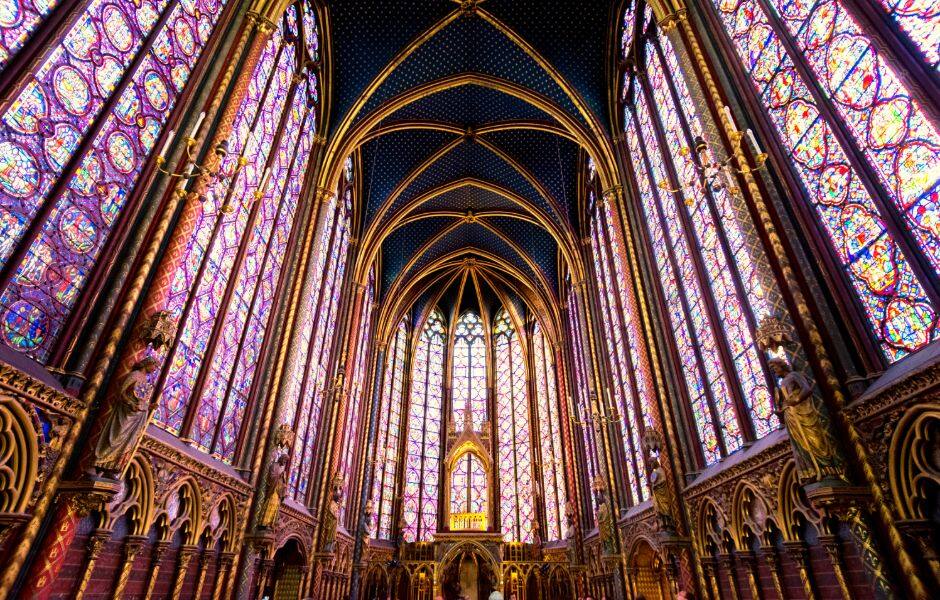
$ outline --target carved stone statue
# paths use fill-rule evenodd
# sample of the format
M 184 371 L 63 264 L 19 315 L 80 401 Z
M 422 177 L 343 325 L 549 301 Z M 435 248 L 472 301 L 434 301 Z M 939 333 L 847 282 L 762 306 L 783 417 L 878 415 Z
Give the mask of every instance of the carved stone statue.
M 642 440 L 647 452 L 647 462 L 649 470 L 649 483 L 653 506 L 656 512 L 660 530 L 668 532 L 674 532 L 675 524 L 672 514 L 672 508 L 674 501 L 671 490 L 666 479 L 666 475 L 660 460 L 662 449 L 662 438 L 658 431 L 648 428 Z
M 332 479 L 328 506 L 323 519 L 323 541 L 322 550 L 325 552 L 332 552 L 335 546 L 336 534 L 340 509 L 340 503 L 343 497 L 343 487 L 344 483 L 341 475 L 337 474 Z
M 573 500 L 568 500 L 565 505 L 566 538 L 573 539 L 576 534 L 576 529 L 577 509 Z
M 158 370 L 159 362 L 151 356 L 146 356 L 133 365 L 132 369 L 120 382 L 116 396 L 105 418 L 100 435 L 93 450 L 92 464 L 88 471 L 92 475 L 102 475 L 114 479 L 120 479 L 123 469 L 129 462 L 140 438 L 148 425 L 152 412 L 156 407 L 156 397 L 148 392 L 148 376 Z M 148 403 L 148 397 L 152 398 Z
M 375 504 L 372 499 L 368 499 L 363 507 L 364 523 L 364 528 L 361 533 L 363 545 L 367 548 L 368 540 L 373 535 L 373 531 L 375 518 Z
M 266 476 L 266 493 L 258 520 L 258 529 L 269 529 L 273 527 L 276 520 L 287 483 L 287 472 L 288 458 L 287 454 L 282 454 L 269 464 Z
M 812 387 L 802 374 L 794 371 L 786 360 L 779 358 L 771 358 L 767 364 L 779 380 L 774 397 L 775 411 L 781 418 L 789 434 L 791 445 L 796 461 L 798 475 L 801 481 L 819 481 L 829 478 L 843 479 L 845 471 L 844 463 L 831 432 L 827 413 L 814 402 Z
M 577 510 L 574 501 L 568 500 L 565 505 L 565 509 L 564 513 L 565 519 L 565 536 L 568 545 L 567 550 L 568 558 L 571 565 L 577 564 L 577 551 L 576 528 Z
M 606 496 L 606 491 L 598 488 L 598 505 L 596 511 L 596 515 L 598 531 L 604 554 L 609 555 L 615 554 L 616 550 L 614 521 L 609 502 Z
M 673 532 L 675 528 L 675 524 L 672 514 L 671 508 L 673 504 L 672 494 L 666 479 L 665 473 L 659 461 L 659 457 L 651 452 L 648 461 L 650 469 L 649 480 L 653 505 L 656 512 L 660 529 L 667 532 Z

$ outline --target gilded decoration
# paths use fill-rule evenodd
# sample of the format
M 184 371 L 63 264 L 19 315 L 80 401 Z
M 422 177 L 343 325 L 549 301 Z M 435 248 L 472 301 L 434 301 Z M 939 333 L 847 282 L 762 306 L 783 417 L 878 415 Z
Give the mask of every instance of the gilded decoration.
M 240 477 L 227 474 L 223 470 L 215 468 L 209 463 L 196 457 L 191 453 L 166 443 L 148 434 L 143 437 L 140 445 L 140 449 L 150 454 L 155 465 L 164 468 L 170 477 L 181 468 L 200 479 L 230 491 L 238 496 L 246 497 L 252 493 L 252 487 Z
M 28 520 L 31 507 L 38 501 L 44 484 L 60 456 L 63 439 L 82 405 L 79 400 L 10 366 L 0 363 L 0 544 L 16 526 Z

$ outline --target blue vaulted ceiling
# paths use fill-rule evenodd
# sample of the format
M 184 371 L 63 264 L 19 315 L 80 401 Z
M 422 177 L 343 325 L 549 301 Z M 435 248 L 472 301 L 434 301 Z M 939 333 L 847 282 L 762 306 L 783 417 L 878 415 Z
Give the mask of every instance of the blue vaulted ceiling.
M 497 286 L 506 297 L 529 298 L 520 288 L 537 289 L 543 298 L 558 297 L 559 244 L 574 245 L 577 208 L 576 174 L 584 154 L 577 140 L 586 135 L 609 139 L 607 67 L 614 15 L 613 3 L 539 0 L 336 0 L 327 2 L 331 34 L 332 104 L 328 135 L 347 136 L 369 122 L 370 129 L 359 144 L 362 206 L 362 239 L 375 247 L 380 258 L 382 294 L 434 276 L 428 269 L 458 269 L 448 257 L 480 261 L 467 269 L 478 274 L 493 303 Z M 419 312 L 443 290 L 427 289 L 413 299 Z M 442 277 L 435 284 L 456 286 L 454 278 Z M 429 89 L 445 79 L 456 83 Z

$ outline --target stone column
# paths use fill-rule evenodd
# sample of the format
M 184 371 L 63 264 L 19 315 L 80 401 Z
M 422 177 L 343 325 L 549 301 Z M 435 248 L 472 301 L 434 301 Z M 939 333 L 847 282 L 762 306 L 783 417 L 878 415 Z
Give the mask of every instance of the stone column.
M 147 583 L 145 595 L 144 596 L 145 600 L 151 600 L 154 588 L 161 569 L 161 561 L 169 546 L 169 542 L 165 540 L 157 541 L 154 546 L 152 554 L 152 564 L 150 572 L 150 576 Z
M 87 544 L 87 553 L 85 563 L 75 596 L 75 600 L 82 600 L 88 584 L 93 573 L 96 562 L 107 541 L 110 539 L 112 532 L 108 530 L 96 530 L 91 536 Z
M 235 553 L 229 552 L 222 552 L 219 560 L 219 564 L 212 595 L 212 600 L 226 600 L 230 595 L 230 579 L 231 571 L 235 558 Z
M 833 571 L 841 592 L 843 600 L 851 600 L 852 596 L 849 590 L 844 574 L 844 567 L 841 552 L 839 539 L 834 535 L 819 535 L 819 542 L 826 552 L 829 558 Z
M 125 538 L 123 556 L 118 578 L 113 594 L 114 600 L 121 600 L 122 598 L 137 556 L 148 540 L 147 536 L 137 535 L 130 535 Z
M 741 565 L 746 575 L 752 600 L 761 600 L 762 596 L 760 592 L 759 577 L 759 573 L 757 563 L 757 557 L 753 551 L 739 551 L 735 553 L 737 560 Z
M 737 600 L 741 598 L 736 576 L 735 562 L 733 556 L 729 553 L 728 553 L 718 555 L 718 561 L 721 569 L 725 571 L 728 579 L 729 587 L 733 600 Z
M 806 599 L 809 600 L 815 600 L 815 594 L 810 572 L 809 567 L 808 551 L 804 542 L 800 541 L 794 542 L 785 542 L 784 545 L 787 552 L 791 559 L 796 563 Z
M 785 597 L 780 576 L 781 570 L 781 564 L 775 548 L 769 545 L 761 546 L 760 552 L 760 556 L 764 561 L 771 575 L 772 582 L 776 593 L 777 598 L 783 600 Z
M 186 574 L 187 574 L 189 565 L 192 559 L 198 551 L 198 547 L 191 545 L 185 545 L 180 548 L 178 555 L 178 563 L 171 595 L 172 600 L 179 600 Z
M 208 568 L 212 561 L 216 556 L 215 552 L 207 548 L 201 553 L 199 563 L 199 572 L 196 586 L 192 598 L 197 599 L 201 598 L 202 593 Z

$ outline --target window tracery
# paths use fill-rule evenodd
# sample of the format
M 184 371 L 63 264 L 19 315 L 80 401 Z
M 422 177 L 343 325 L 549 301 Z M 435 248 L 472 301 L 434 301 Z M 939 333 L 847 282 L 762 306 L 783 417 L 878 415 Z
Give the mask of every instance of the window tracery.
M 810 207 L 869 323 L 869 331 L 890 364 L 936 339 L 936 276 L 940 260 L 940 245 L 934 225 L 940 214 L 936 201 L 940 183 L 940 134 L 898 73 L 890 58 L 859 25 L 848 6 L 841 1 L 795 2 L 741 0 L 714 3 L 714 12 L 742 66 L 805 193 L 805 203 Z M 917 5 L 883 2 L 879 3 L 922 50 L 929 70 L 937 66 L 935 37 L 937 13 Z
M 506 309 L 502 308 L 496 315 L 493 327 L 493 339 L 495 366 L 495 379 L 494 386 L 496 398 L 498 453 L 497 462 L 500 484 L 500 496 L 501 528 L 504 540 L 528 543 L 532 541 L 532 524 L 534 520 L 532 446 L 530 427 L 526 361 L 521 337 L 515 328 Z
M 408 436 L 403 501 L 403 533 L 405 541 L 430 541 L 433 534 L 437 529 L 439 478 L 442 438 L 441 422 L 443 414 L 444 358 L 446 339 L 446 328 L 443 315 L 435 308 L 430 314 L 417 341 L 411 366 L 411 389 L 408 416 Z
M 4 343 L 44 364 L 48 360 L 125 209 L 133 189 L 163 131 L 167 119 L 184 90 L 193 68 L 212 35 L 226 4 L 223 0 L 115 2 L 93 0 L 51 41 L 31 72 L 13 85 L 9 98 L 0 105 L 0 304 Z M 8 3 L 7 22 L 0 24 L 0 67 L 5 66 L 56 3 Z M 101 110 L 118 95 L 112 111 Z
M 241 423 L 250 400 L 252 384 L 287 250 L 305 171 L 316 131 L 314 93 L 316 82 L 300 28 L 299 5 L 292 5 L 264 49 L 228 139 L 229 151 L 220 168 L 230 176 L 219 179 L 210 187 L 201 217 L 167 303 L 167 309 L 181 324 L 160 391 L 155 423 L 171 432 L 191 439 L 196 447 L 231 462 L 237 450 Z M 234 169 L 241 155 L 254 157 L 241 170 Z

